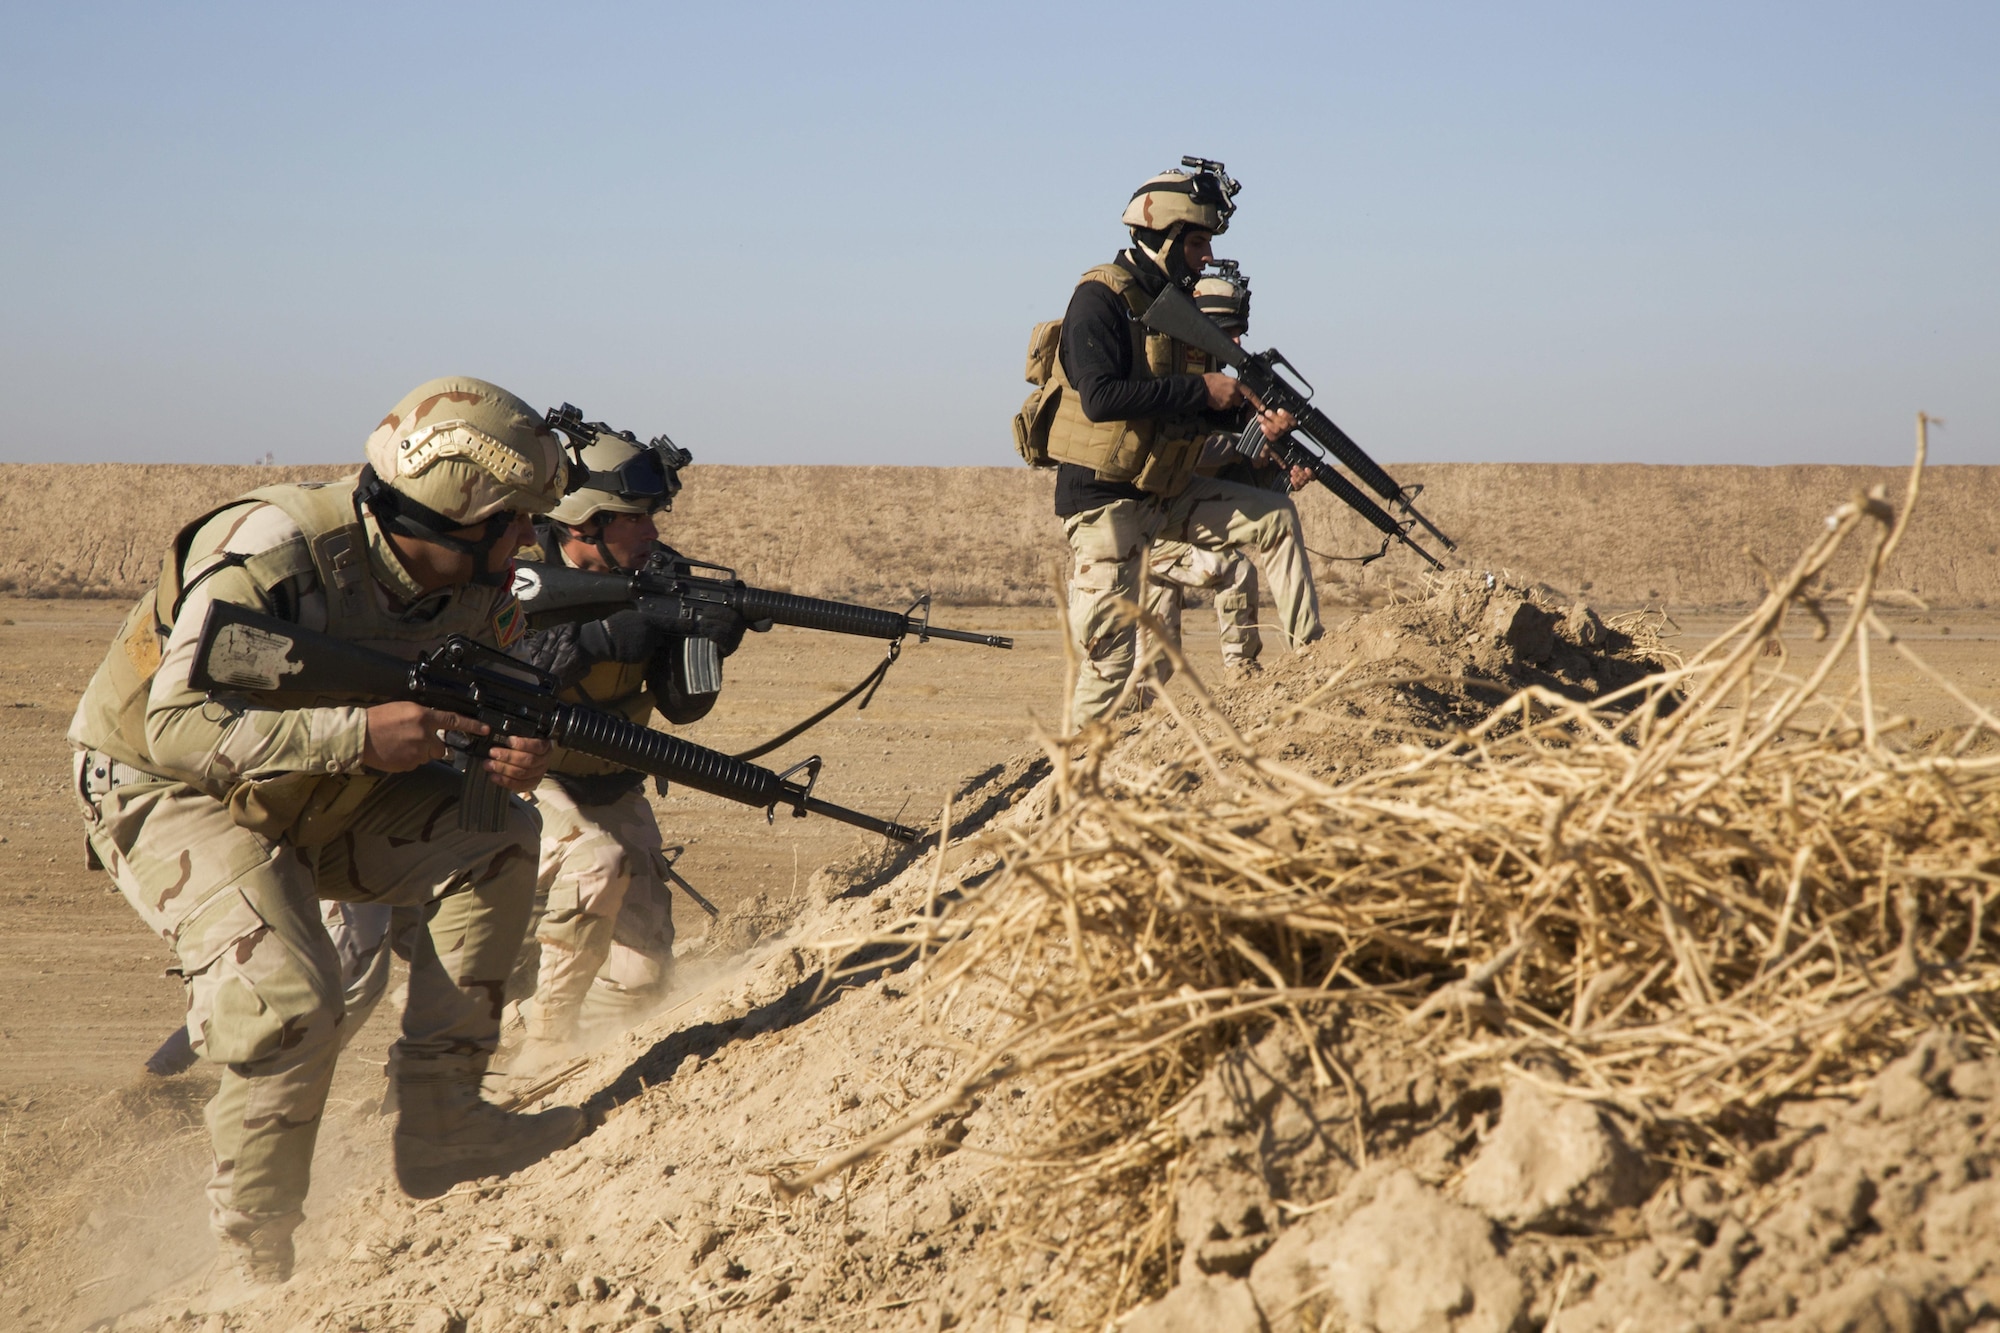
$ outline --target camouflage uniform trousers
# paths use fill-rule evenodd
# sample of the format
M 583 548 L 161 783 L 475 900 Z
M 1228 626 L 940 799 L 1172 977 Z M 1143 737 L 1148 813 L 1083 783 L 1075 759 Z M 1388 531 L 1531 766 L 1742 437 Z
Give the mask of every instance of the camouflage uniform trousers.
M 414 909 L 395 909 L 382 903 L 323 902 L 322 918 L 340 963 L 345 1017 L 340 1029 L 343 1047 L 364 1025 L 388 989 L 392 940 L 409 938 L 422 916 Z
M 1254 559 L 1272 590 L 1281 626 L 1293 648 L 1318 638 L 1323 631 L 1296 510 L 1287 496 L 1257 487 L 1197 476 L 1179 496 L 1119 501 L 1066 518 L 1065 531 L 1073 557 L 1069 594 L 1071 629 L 1083 660 L 1073 695 L 1073 719 L 1077 726 L 1106 714 L 1124 689 L 1135 667 L 1136 629 L 1119 609 L 1119 603 L 1137 603 L 1148 552 L 1157 541 L 1182 542 L 1203 551 L 1237 551 Z
M 475 1079 L 497 1044 L 502 987 L 525 930 L 532 896 L 538 824 L 524 803 L 514 803 L 508 829 L 498 834 L 464 833 L 455 827 L 459 776 L 438 765 L 382 779 L 358 809 L 345 832 L 321 846 L 301 847 L 238 827 L 222 803 L 188 786 L 111 763 L 86 750 L 78 755 L 77 779 L 90 845 L 149 929 L 171 945 L 187 992 L 189 1029 L 196 1052 L 224 1066 L 219 1089 L 206 1110 L 215 1164 L 208 1191 L 212 1224 L 221 1235 L 246 1235 L 273 1224 L 295 1226 L 308 1190 L 312 1154 L 339 1046 L 347 985 L 362 978 L 344 966 L 325 925 L 320 898 L 388 905 L 428 925 L 410 932 L 410 979 L 396 1059 Z
M 1160 623 L 1167 637 L 1178 648 L 1182 639 L 1182 617 L 1187 591 L 1213 589 L 1224 668 L 1235 669 L 1256 663 L 1262 647 L 1257 618 L 1259 587 L 1256 565 L 1236 550 L 1206 550 L 1181 542 L 1155 542 L 1148 559 L 1150 579 L 1145 607 Z M 1172 677 L 1174 666 L 1164 655 L 1155 657 L 1147 634 L 1142 632 L 1138 649 L 1141 661 L 1153 658 L 1154 677 L 1163 683 Z
M 653 810 L 640 788 L 605 804 L 583 805 L 551 778 L 537 788 L 533 798 L 543 820 L 533 940 L 539 948 L 534 985 L 536 1031 L 560 1040 L 572 1037 L 586 1005 L 605 1020 L 630 1023 L 668 991 L 672 980 L 674 929 L 662 836 Z

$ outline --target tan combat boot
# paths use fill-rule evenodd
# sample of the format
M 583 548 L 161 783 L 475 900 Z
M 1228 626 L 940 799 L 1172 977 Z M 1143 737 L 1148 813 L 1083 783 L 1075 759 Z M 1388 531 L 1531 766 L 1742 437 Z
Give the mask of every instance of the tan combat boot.
M 211 1212 L 211 1227 L 217 1237 L 218 1253 L 214 1263 L 188 1293 L 190 1307 L 204 1313 L 222 1313 L 251 1301 L 291 1279 L 294 1266 L 293 1233 L 303 1221 L 303 1213 L 294 1212 L 278 1214 L 249 1213 L 218 1209 Z
M 516 1089 L 532 1086 L 556 1063 L 576 1053 L 580 1004 L 564 1003 L 560 998 L 538 994 L 528 1007 L 524 1040 L 509 1062 L 509 1086 Z
M 486 1061 L 478 1056 L 403 1060 L 398 1071 L 398 1120 L 393 1139 L 395 1173 L 402 1191 L 415 1198 L 437 1197 L 457 1184 L 489 1176 L 511 1174 L 578 1140 L 587 1126 L 582 1112 L 575 1107 L 559 1107 L 533 1114 L 511 1114 L 484 1100 L 479 1089 Z

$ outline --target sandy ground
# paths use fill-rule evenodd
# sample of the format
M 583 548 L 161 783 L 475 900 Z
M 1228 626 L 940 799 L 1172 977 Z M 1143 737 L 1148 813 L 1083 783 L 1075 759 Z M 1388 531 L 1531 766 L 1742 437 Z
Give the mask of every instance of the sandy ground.
M 163 946 L 147 937 L 101 873 L 86 870 L 71 803 L 64 732 L 77 697 L 124 610 L 120 602 L 0 600 L 0 742 L 12 760 L 0 774 L 0 914 L 15 963 L 0 972 L 0 1289 L 10 1258 L 45 1240 L 8 1227 L 23 1185 L 40 1188 L 51 1162 L 94 1150 L 77 1136 L 137 1134 L 104 1112 L 139 1075 L 139 1062 L 180 1018 L 182 1000 Z M 868 711 L 846 712 L 764 763 L 824 754 L 823 797 L 880 814 L 928 818 L 960 784 L 1024 750 L 1035 714 L 1051 718 L 1060 706 L 1061 653 L 1048 611 L 974 608 L 938 612 L 940 624 L 1015 634 L 1013 653 L 938 643 L 911 646 Z M 862 835 L 827 820 L 781 818 L 768 827 L 761 814 L 700 795 L 676 793 L 658 802 L 669 843 L 687 847 L 680 868 L 720 907 L 801 890 L 817 867 L 864 845 Z M 731 751 L 761 740 L 843 691 L 880 658 L 876 643 L 780 630 L 752 640 L 730 664 L 729 688 L 715 715 L 685 734 Z M 1899 626 L 1935 666 L 1988 708 L 2000 705 L 2000 613 L 1933 613 L 1900 617 Z M 1940 689 L 1885 653 L 1876 679 L 1882 703 L 1926 731 L 1958 713 Z M 347 1106 L 373 1097 L 392 1023 L 376 1022 L 344 1061 L 333 1102 Z M 176 1174 L 190 1196 L 204 1156 L 182 1113 L 167 1149 L 188 1159 Z M 1208 615 L 1197 612 L 1189 651 L 1196 666 L 1217 661 Z M 1692 647 L 1728 623 L 1724 616 L 1683 617 L 1680 646 Z M 682 933 L 701 933 L 706 921 L 689 903 L 676 903 Z M 199 1078 L 184 1095 L 199 1098 Z

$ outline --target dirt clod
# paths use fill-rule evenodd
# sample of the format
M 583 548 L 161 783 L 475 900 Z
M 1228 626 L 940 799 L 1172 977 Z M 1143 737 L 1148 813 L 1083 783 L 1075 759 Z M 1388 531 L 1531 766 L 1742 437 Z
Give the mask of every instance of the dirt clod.
M 1500 1123 L 1464 1174 L 1460 1198 L 1515 1229 L 1575 1229 L 1616 1209 L 1634 1205 L 1646 1197 L 1648 1183 L 1643 1159 L 1614 1117 L 1590 1101 L 1566 1097 L 1554 1098 L 1518 1080 L 1506 1090 Z

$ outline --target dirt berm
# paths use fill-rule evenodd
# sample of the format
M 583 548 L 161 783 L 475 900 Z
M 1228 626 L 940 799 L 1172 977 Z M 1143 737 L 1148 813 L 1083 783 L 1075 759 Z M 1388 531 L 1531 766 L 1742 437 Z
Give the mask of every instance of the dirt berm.
M 1429 545 L 1454 568 L 1532 576 L 1605 607 L 1741 605 L 1763 595 L 1764 583 L 1745 550 L 1778 564 L 1812 537 L 1828 499 L 1900 479 L 1896 469 L 1828 466 L 1736 467 L 1528 464 L 1410 465 L 1396 468 L 1398 481 L 1425 486 L 1420 508 L 1461 545 L 1456 555 Z M 670 540 L 694 555 L 735 566 L 748 581 L 806 594 L 886 603 L 930 590 L 941 602 L 965 605 L 1047 604 L 1064 547 L 1051 507 L 1052 474 L 1017 468 L 743 467 L 703 463 L 693 468 L 669 525 Z M 0 464 L 0 589 L 47 596 L 136 595 L 155 577 L 165 545 L 180 523 L 248 489 L 285 479 L 342 475 L 340 467 Z M 1939 608 L 2000 606 L 2000 467 L 1959 466 L 1930 470 L 1930 496 L 1889 575 Z M 1351 561 L 1378 548 L 1381 539 L 1320 487 L 1298 496 L 1316 574 L 1329 601 L 1369 601 L 1391 587 L 1409 588 L 1422 564 L 1405 551 L 1363 567 Z M 1849 555 L 1828 571 L 1836 582 L 1851 581 L 1857 557 Z
M 164 1254 L 198 1251 L 198 1202 L 135 1178 L 94 1217 L 87 1248 L 49 1234 L 9 1262 L 35 1266 L 33 1325 L 116 1315 L 115 1328 L 452 1330 L 1098 1328 L 1121 1316 L 1128 1332 L 1335 1329 L 1392 1333 L 1692 1329 L 1951 1330 L 2000 1326 L 2000 1058 L 1945 1025 L 1894 1052 L 1853 1024 L 1769 1068 L 1795 1080 L 1770 1112 L 1730 1120 L 1698 1071 L 1662 1056 L 1659 1093 L 1635 1092 L 1628 1058 L 1599 1064 L 1593 1034 L 1618 1028 L 1609 990 L 1578 998 L 1575 1022 L 1530 1048 L 1501 1034 L 1543 1027 L 1526 1000 L 1559 922 L 1530 923 L 1500 967 L 1455 974 L 1443 951 L 1361 945 L 1332 957 L 1351 1003 L 1286 1009 L 1283 985 L 1220 1023 L 1196 987 L 1173 988 L 1168 951 L 1213 946 L 1253 977 L 1301 966 L 1196 882 L 1152 799 L 1215 800 L 1214 836 L 1242 849 L 1245 876 L 1278 875 L 1297 840 L 1229 794 L 1232 773 L 1388 808 L 1379 788 L 1325 785 L 1371 771 L 1414 782 L 1418 755 L 1486 745 L 1500 769 L 1531 767 L 1535 754 L 1475 731 L 1497 691 L 1539 690 L 1518 727 L 1667 664 L 1642 620 L 1613 623 L 1538 590 L 1466 574 L 1338 627 L 1325 643 L 1207 701 L 1187 683 L 1124 732 L 1028 754 L 968 781 L 952 804 L 950 844 L 891 859 L 865 854 L 819 872 L 799 901 L 760 901 L 729 915 L 685 959 L 690 987 L 671 1008 L 581 1065 L 552 1095 L 586 1105 L 596 1127 L 580 1144 L 520 1173 L 416 1204 L 383 1182 L 387 1124 L 364 1105 L 334 1116 L 322 1147 L 365 1183 L 315 1191 L 298 1276 L 278 1293 L 211 1317 L 197 1283 L 148 1295 Z M 1139 977 L 1169 972 L 1165 995 L 1036 1047 L 1074 1016 L 960 1000 L 1082 985 L 1093 916 L 1127 889 L 1102 857 L 1122 818 L 1154 831 L 1131 948 Z M 993 885 L 1038 878 L 1078 916 L 988 973 L 951 969 L 983 940 L 1016 940 L 1025 897 L 992 896 Z M 1701 708 L 1699 693 L 1633 695 L 1604 752 L 1655 753 L 1642 731 Z M 1360 826 L 1329 830 L 1322 867 L 1379 854 Z M 1117 1026 L 1150 1003 L 1168 1035 L 1120 1054 Z M 1294 735 L 1280 762 L 1231 745 L 1276 720 Z M 1991 957 L 1991 919 L 1974 918 L 1969 939 L 1938 939 L 1968 965 Z M 1676 1001 L 1663 959 L 1619 1007 Z M 1463 900 L 1439 940 L 1473 937 L 1480 904 Z M 1392 944 L 1412 933 L 1381 915 L 1353 938 Z M 1598 930 L 1615 933 L 1612 880 L 1597 888 Z M 1587 741 L 1579 721 L 1542 759 Z M 1914 1014 L 1924 1001 L 1905 979 L 1895 1001 Z M 1959 987 L 1991 987 L 1991 971 L 1963 971 Z M 1832 730 L 1785 753 L 1840 744 Z M 1195 903 L 1181 936 L 1165 915 Z

